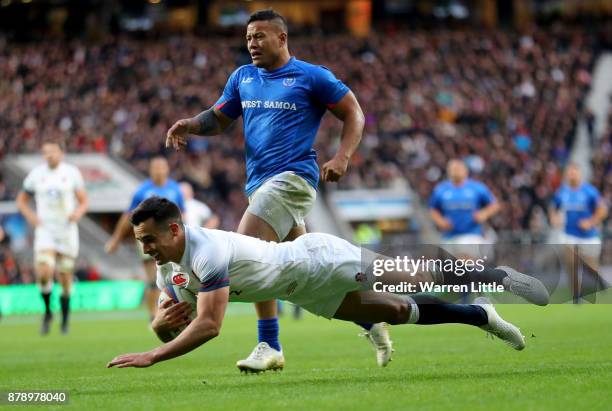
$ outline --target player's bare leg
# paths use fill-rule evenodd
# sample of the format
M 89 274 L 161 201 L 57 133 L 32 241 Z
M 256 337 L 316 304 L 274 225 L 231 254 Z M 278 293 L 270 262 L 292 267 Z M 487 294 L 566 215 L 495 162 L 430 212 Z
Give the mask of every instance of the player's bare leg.
M 524 338 L 517 327 L 502 319 L 491 304 L 484 298 L 475 304 L 450 304 L 433 296 L 425 295 L 404 296 L 386 293 L 379 293 L 372 291 L 355 291 L 347 294 L 335 314 L 334 318 L 347 321 L 384 322 L 394 325 L 405 324 L 415 324 L 428 325 L 448 323 L 459 323 L 477 326 L 489 333 L 496 336 L 517 350 L 521 350 L 525 347 Z
M 51 250 L 44 250 L 36 253 L 36 259 L 35 272 L 37 281 L 45 307 L 45 312 L 40 331 L 42 335 L 48 334 L 52 318 L 52 314 L 50 308 L 50 299 L 53 286 L 53 281 L 56 259 L 55 251 Z
M 270 301 L 254 303 L 258 318 L 259 343 L 247 358 L 237 362 L 237 366 L 241 371 L 250 372 L 259 372 L 271 369 L 275 370 L 284 368 L 284 357 L 278 339 L 278 316 L 277 303 L 274 299 Z M 239 233 L 267 241 L 279 242 L 279 238 L 273 228 L 265 221 L 259 217 L 246 211 L 242 218 L 237 231 Z
M 146 277 L 145 290 L 145 301 L 149 315 L 151 321 L 155 316 L 157 311 L 157 307 L 159 296 L 159 290 L 156 285 L 156 266 L 154 260 L 143 260 L 143 264 L 145 272 Z
M 563 247 L 564 251 L 563 256 L 564 263 L 569 277 L 570 286 L 573 302 L 577 304 L 581 303 L 584 295 L 591 294 L 599 290 L 607 288 L 606 284 L 599 274 L 599 255 L 591 255 L 584 253 L 578 245 L 568 245 Z
M 62 288 L 62 294 L 60 298 L 60 302 L 62 314 L 61 332 L 64 334 L 68 334 L 68 324 L 70 308 L 70 297 L 72 289 L 74 268 L 75 262 L 74 258 L 62 255 L 58 255 L 58 278 Z

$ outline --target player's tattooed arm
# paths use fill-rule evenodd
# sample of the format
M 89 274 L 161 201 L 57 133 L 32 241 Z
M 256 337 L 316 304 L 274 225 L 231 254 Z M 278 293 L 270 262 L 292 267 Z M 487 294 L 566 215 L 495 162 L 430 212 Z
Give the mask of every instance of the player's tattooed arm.
M 214 108 L 211 108 L 202 112 L 194 117 L 197 122 L 197 128 L 194 132 L 194 134 L 201 135 L 213 135 L 221 133 L 221 125 L 217 116 L 214 111 Z
M 178 150 L 180 150 L 187 146 L 188 135 L 192 134 L 204 136 L 210 136 L 219 134 L 225 130 L 234 120 L 214 108 L 210 108 L 193 117 L 179 120 L 168 130 L 166 138 L 166 147 L 173 147 Z
M 229 285 L 214 290 L 198 293 L 197 311 L 198 315 L 175 339 L 147 352 L 118 355 L 107 364 L 107 368 L 116 367 L 120 368 L 133 367 L 147 367 L 159 362 L 180 356 L 189 352 L 217 336 L 220 331 L 229 297 Z
M 197 121 L 196 129 L 191 132 L 198 135 L 215 135 L 221 133 L 230 126 L 233 121 L 233 119 L 225 115 L 220 111 L 213 107 L 200 113 L 193 118 Z

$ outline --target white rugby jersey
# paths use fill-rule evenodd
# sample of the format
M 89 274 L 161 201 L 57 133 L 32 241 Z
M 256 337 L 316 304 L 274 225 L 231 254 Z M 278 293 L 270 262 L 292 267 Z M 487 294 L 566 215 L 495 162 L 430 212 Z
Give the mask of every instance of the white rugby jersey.
M 84 188 L 84 181 L 80 172 L 76 166 L 61 162 L 55 169 L 49 168 L 48 164 L 42 164 L 32 169 L 23 182 L 23 190 L 34 196 L 36 204 L 36 211 L 43 227 L 65 227 L 68 223 L 68 217 L 73 213 L 77 206 L 77 201 L 75 192 Z
M 325 278 L 331 276 L 335 268 L 347 258 L 347 254 L 337 251 L 347 245 L 357 250 L 349 258 L 359 263 L 359 249 L 338 238 L 320 233 L 304 235 L 292 242 L 274 243 L 235 233 L 198 227 L 185 226 L 186 246 L 180 263 L 168 263 L 158 267 L 157 284 L 161 290 L 168 284 L 173 284 L 187 289 L 193 293 L 210 291 L 230 285 L 230 301 L 254 302 L 275 299 L 285 299 L 300 304 L 305 304 L 318 297 L 316 290 L 325 285 Z
M 190 199 L 185 201 L 185 221 L 187 225 L 196 227 L 201 226 L 207 222 L 212 216 L 212 212 L 210 208 L 204 203 L 195 199 Z

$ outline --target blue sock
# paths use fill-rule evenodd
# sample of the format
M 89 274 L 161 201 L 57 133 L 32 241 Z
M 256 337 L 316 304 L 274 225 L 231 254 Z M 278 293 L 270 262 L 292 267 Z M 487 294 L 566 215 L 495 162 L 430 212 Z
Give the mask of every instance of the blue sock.
M 281 351 L 281 347 L 278 340 L 279 332 L 279 328 L 278 319 L 276 316 L 275 318 L 262 320 L 258 320 L 258 334 L 259 342 L 265 342 L 272 348 L 278 351 Z
M 418 316 L 416 324 L 426 325 L 448 323 L 458 323 L 467 324 L 475 326 L 481 326 L 488 323 L 488 316 L 485 310 L 481 306 L 466 304 L 449 304 L 436 297 L 428 295 L 413 295 L 412 299 L 418 307 Z
M 372 328 L 373 324 L 369 323 L 365 323 L 355 322 L 355 323 L 363 328 L 368 331 Z

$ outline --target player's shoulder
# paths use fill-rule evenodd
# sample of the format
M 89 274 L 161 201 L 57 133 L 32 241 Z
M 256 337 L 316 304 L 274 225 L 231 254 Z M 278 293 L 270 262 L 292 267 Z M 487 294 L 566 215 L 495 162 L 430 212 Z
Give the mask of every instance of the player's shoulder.
M 61 169 L 65 171 L 65 172 L 72 173 L 70 174 L 76 173 L 80 174 L 80 169 L 75 165 L 70 163 L 62 162 L 60 165 Z
M 184 225 L 187 238 L 189 259 L 192 266 L 199 265 L 209 261 L 215 261 L 219 259 L 223 259 L 228 251 L 227 240 L 224 231 L 209 229 L 197 226 Z
M 293 59 L 293 67 L 304 75 L 313 78 L 311 79 L 322 78 L 327 78 L 334 75 L 331 70 L 325 66 L 311 63 L 297 59 Z
M 180 184 L 176 180 L 169 178 L 168 177 L 166 184 L 167 187 L 170 187 L 174 189 L 179 189 L 180 191 Z
M 478 180 L 470 179 L 468 179 L 467 184 L 468 182 L 468 185 L 473 187 L 479 190 L 489 191 L 489 189 L 487 185 L 483 182 Z
M 558 195 L 562 194 L 563 193 L 568 191 L 569 189 L 569 185 L 565 184 L 567 183 L 562 183 L 556 191 L 555 194 Z
M 138 185 L 136 192 L 140 192 L 149 189 L 153 184 L 152 180 L 149 178 L 145 180 Z
M 231 73 L 230 77 L 237 78 L 235 79 L 240 79 L 245 77 L 252 76 L 257 73 L 257 67 L 252 64 L 245 64 L 247 65 L 242 65 L 238 67 Z
M 433 190 L 435 194 L 448 189 L 451 188 L 452 188 L 452 183 L 449 181 L 451 180 L 442 180 L 435 185 Z
M 33 167 L 28 174 L 28 176 L 36 176 L 48 173 L 49 169 L 46 163 L 42 163 Z
M 306 61 L 295 58 L 293 61 L 294 66 L 305 71 L 324 71 L 331 72 L 331 70 L 325 66 L 321 65 L 314 64 Z
M 590 194 L 599 195 L 599 191 L 593 184 L 586 182 L 584 182 L 582 187 L 583 191 L 584 191 Z

